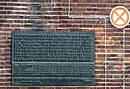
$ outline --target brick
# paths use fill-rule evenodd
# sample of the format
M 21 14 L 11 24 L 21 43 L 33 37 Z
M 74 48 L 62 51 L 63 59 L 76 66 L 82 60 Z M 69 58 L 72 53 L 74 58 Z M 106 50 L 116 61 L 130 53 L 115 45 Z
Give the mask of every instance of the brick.
M 123 89 L 123 87 L 121 86 L 117 87 L 113 87 L 110 89 Z M 125 89 L 127 89 L 126 87 Z
M 7 87 L 7 89 L 21 89 L 18 87 Z
M 3 1 L 11 1 L 9 0 L 0 0 Z
M 29 87 L 26 89 L 41 89 L 38 87 Z
M 69 32 L 69 30 L 64 28 L 65 29 L 59 28 L 61 29 L 57 29 L 54 31 L 59 32 Z
M 87 2 L 99 2 L 101 0 L 87 0 Z M 108 0 L 108 1 L 109 1 L 110 0 Z
M 5 87 L 0 87 L 0 89 L 8 89 Z
M 75 89 L 75 87 L 63 87 L 63 89 Z
M 41 89 L 54 89 L 54 87 L 41 87 Z
M 82 30 L 78 29 L 80 30 L 74 29 L 70 29 L 70 32 L 82 32 Z
M 61 89 L 61 87 L 55 87 L 55 89 Z
M 18 2 L 18 0 L 10 0 L 13 2 Z
M 90 88 L 84 87 L 76 87 L 76 89 L 88 89 Z
M 31 2 L 31 0 L 18 0 L 21 2 Z
M 27 87 L 22 87 L 19 89 L 27 89 Z

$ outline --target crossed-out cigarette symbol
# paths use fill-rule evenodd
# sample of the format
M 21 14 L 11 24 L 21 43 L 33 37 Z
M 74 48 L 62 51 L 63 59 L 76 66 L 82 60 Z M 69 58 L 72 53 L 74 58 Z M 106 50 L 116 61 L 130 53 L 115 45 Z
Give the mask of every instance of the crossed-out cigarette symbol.
M 118 6 L 114 8 L 113 8 L 110 14 L 110 20 L 113 26 L 117 27 L 118 28 L 122 28 L 126 27 L 129 23 L 130 19 L 130 15 L 128 9 L 122 6 Z

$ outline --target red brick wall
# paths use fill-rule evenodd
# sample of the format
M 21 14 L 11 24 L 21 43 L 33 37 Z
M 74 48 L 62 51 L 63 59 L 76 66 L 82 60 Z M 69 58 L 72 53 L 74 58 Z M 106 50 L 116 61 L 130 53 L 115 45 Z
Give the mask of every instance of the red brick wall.
M 119 5 L 124 6 L 129 9 L 130 9 L 130 0 L 70 0 L 70 10 L 69 7 L 69 0 L 36 0 L 38 2 L 33 2 L 34 0 L 0 0 L 0 89 L 55 89 L 62 89 L 60 88 L 67 89 L 130 89 L 130 26 L 129 24 L 126 28 L 120 29 L 118 29 L 112 26 L 108 17 L 110 12 L 112 8 Z M 96 53 L 95 68 L 95 77 L 96 81 L 94 86 L 78 87 L 67 87 L 63 86 L 59 87 L 31 86 L 11 86 L 11 32 L 15 30 L 26 31 L 35 31 L 62 32 L 74 32 L 72 31 L 79 32 L 88 32 L 92 31 L 96 33 L 96 42 L 95 46 L 96 50 L 95 55 Z M 70 17 L 69 14 L 71 15 L 75 15 L 84 16 L 90 17 L 90 15 L 99 16 L 107 16 L 106 19 L 102 18 L 82 18 Z M 69 10 L 71 12 L 68 14 Z M 106 27 L 105 25 L 106 22 Z

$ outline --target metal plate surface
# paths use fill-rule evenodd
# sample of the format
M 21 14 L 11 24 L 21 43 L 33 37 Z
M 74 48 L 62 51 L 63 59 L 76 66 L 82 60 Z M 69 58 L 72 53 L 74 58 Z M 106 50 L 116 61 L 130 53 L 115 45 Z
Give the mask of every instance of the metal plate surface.
M 16 32 L 16 31 L 12 33 L 12 85 L 41 85 L 62 86 L 80 86 L 93 85 L 95 81 L 94 77 L 95 71 L 95 36 L 93 32 L 42 32 Z

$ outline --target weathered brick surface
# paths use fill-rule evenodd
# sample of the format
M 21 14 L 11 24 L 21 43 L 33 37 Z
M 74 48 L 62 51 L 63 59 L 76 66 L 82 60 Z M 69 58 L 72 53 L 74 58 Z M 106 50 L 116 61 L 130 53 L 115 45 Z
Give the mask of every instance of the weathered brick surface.
M 54 88 L 58 89 L 62 88 L 67 89 L 118 89 L 130 89 L 130 36 L 130 25 L 123 29 L 118 29 L 112 26 L 108 17 L 110 12 L 112 8 L 119 5 L 127 7 L 130 11 L 130 0 L 70 0 L 70 6 L 69 4 L 69 0 L 14 0 L 0 0 L 0 85 L 0 89 L 54 89 Z M 58 87 L 30 87 L 28 86 L 24 87 L 20 86 L 16 87 L 11 86 L 11 32 L 15 30 L 26 31 L 37 31 L 60 32 L 95 32 L 96 36 L 95 37 L 95 49 L 96 47 L 95 54 L 95 77 L 96 81 L 95 82 L 95 86 L 77 87 L 62 87 L 64 86 Z M 107 16 L 106 20 L 106 22 L 104 18 L 91 18 L 89 17 L 93 15 L 98 16 Z M 69 15 L 74 15 L 78 16 L 78 18 L 74 16 L 70 17 Z M 87 18 L 79 18 L 82 16 L 87 16 Z M 106 29 L 105 26 L 105 21 L 106 23 Z

